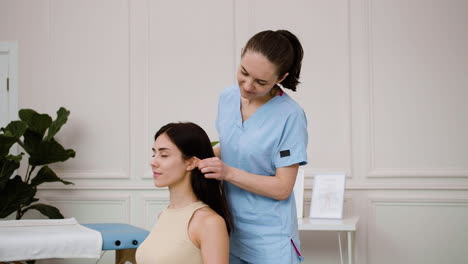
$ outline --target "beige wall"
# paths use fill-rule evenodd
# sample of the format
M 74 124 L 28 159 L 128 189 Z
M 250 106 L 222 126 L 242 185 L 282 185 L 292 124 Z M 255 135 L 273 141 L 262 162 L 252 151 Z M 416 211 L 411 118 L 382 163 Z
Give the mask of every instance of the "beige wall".
M 191 1 L 111 0 L 66 1 L 48 0 L 0 0 L 0 41 L 18 41 L 19 108 L 31 108 L 54 115 L 61 105 L 71 110 L 70 119 L 59 135 L 61 143 L 76 150 L 77 158 L 55 167 L 61 176 L 75 182 L 75 186 L 50 185 L 41 189 L 41 197 L 61 208 L 66 217 L 75 217 L 81 222 L 125 222 L 150 229 L 155 221 L 155 215 L 167 204 L 167 190 L 153 188 L 149 166 L 153 133 L 162 125 L 170 121 L 193 121 L 205 128 L 212 139 L 218 139 L 214 125 L 218 93 L 233 82 L 242 44 L 259 30 L 287 28 L 298 35 L 305 49 L 301 85 L 293 96 L 305 109 L 309 123 L 309 164 L 304 168 L 306 177 L 305 210 L 307 214 L 310 201 L 313 175 L 319 173 L 346 173 L 345 214 L 361 216 L 356 241 L 357 263 L 464 263 L 468 247 L 468 103 L 468 2 L 464 0 L 315 0 L 309 1 L 247 0 L 225 1 L 213 0 Z M 337 234 L 324 232 L 301 232 L 306 263 L 338 263 Z

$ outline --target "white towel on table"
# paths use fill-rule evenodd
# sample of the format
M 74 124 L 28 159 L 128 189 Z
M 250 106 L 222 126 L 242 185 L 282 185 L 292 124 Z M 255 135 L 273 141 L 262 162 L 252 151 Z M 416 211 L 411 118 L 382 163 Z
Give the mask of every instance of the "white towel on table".
M 97 259 L 100 257 L 102 245 L 102 237 L 100 232 L 88 228 L 81 225 L 72 217 L 67 219 L 29 220 L 14 220 L 0 221 L 0 261 L 8 261 L 38 259 L 59 258 L 92 258 Z

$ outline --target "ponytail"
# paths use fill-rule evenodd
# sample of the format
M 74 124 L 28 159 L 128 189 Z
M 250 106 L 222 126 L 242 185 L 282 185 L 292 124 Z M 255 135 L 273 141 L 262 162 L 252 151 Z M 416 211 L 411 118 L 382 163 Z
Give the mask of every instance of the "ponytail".
M 289 40 L 290 44 L 292 45 L 293 57 L 292 64 L 287 72 L 289 73 L 286 77 L 281 83 L 283 87 L 291 89 L 292 91 L 296 91 L 296 88 L 299 83 L 301 69 L 303 56 L 303 50 L 302 46 L 300 42 L 296 36 L 290 32 L 286 30 L 278 30 L 277 32 Z

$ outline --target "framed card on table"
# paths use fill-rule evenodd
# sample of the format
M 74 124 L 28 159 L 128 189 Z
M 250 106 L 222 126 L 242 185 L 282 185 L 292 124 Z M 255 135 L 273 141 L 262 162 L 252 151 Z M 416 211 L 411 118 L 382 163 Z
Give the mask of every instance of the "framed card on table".
M 343 219 L 343 205 L 344 201 L 345 179 L 345 174 L 322 174 L 314 176 L 311 205 L 310 210 L 309 218 L 339 219 Z

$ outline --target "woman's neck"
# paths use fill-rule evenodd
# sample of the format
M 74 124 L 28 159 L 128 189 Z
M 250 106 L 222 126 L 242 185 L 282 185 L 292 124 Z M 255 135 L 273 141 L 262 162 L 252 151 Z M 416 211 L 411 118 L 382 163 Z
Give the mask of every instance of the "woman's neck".
M 179 186 L 175 187 L 169 187 L 170 197 L 169 205 L 168 208 L 175 209 L 182 208 L 190 204 L 198 201 L 198 199 L 192 189 L 191 186 Z
M 242 97 L 241 98 L 241 109 L 242 121 L 245 121 L 253 115 L 258 109 L 280 93 L 280 91 L 279 87 L 275 85 L 265 96 L 251 100 L 246 99 Z

